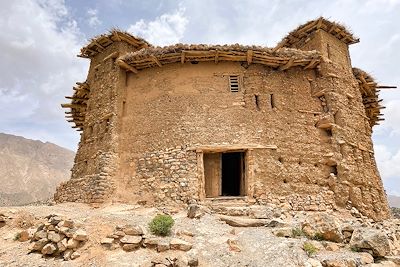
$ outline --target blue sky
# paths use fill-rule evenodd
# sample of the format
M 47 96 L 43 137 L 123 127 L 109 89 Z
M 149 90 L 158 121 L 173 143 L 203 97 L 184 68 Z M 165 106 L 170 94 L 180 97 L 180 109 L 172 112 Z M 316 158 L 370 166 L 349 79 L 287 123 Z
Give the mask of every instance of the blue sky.
M 231 43 L 254 44 L 272 47 L 290 31 L 299 25 L 321 15 L 344 24 L 360 38 L 361 42 L 351 46 L 352 64 L 372 74 L 378 82 L 388 85 L 400 85 L 400 69 L 397 65 L 400 59 L 400 0 L 351 0 L 325 1 L 297 0 L 241 1 L 237 0 L 165 1 L 148 0 L 142 1 L 102 0 L 98 1 L 58 0 L 19 0 L 9 1 L 1 0 L 0 5 L 0 50 L 2 54 L 0 64 L 0 132 L 20 135 L 29 138 L 52 142 L 71 149 L 75 151 L 80 135 L 69 127 L 59 104 L 65 102 L 64 96 L 70 95 L 75 82 L 85 80 L 89 61 L 76 57 L 80 48 L 93 36 L 104 32 L 113 27 L 117 27 L 143 37 L 153 44 L 161 46 L 180 42 L 187 43 L 211 43 L 218 44 Z M 400 90 L 382 90 L 381 96 L 384 100 L 386 121 L 374 128 L 375 151 L 378 164 L 387 192 L 391 194 L 400 195 Z

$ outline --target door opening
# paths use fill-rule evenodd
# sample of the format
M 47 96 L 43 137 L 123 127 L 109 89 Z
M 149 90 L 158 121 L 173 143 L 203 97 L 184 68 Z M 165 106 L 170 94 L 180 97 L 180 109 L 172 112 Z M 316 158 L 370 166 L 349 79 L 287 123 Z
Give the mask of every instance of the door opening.
M 231 196 L 242 196 L 246 195 L 245 170 L 245 165 L 244 158 L 245 152 L 225 152 L 223 153 L 208 153 L 204 154 L 204 165 L 205 185 L 206 197 Z

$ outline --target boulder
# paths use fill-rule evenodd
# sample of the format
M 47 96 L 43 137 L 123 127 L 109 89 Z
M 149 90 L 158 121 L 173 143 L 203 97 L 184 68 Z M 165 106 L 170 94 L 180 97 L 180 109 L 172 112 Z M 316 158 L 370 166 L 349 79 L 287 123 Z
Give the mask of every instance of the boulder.
M 232 226 L 239 227 L 257 227 L 264 226 L 270 221 L 263 219 L 257 219 L 243 218 L 231 216 L 221 215 L 219 215 L 219 219 L 223 221 Z
M 268 222 L 266 226 L 269 227 L 274 227 L 272 228 L 279 227 L 285 227 L 289 225 L 282 220 L 278 219 L 274 219 L 272 220 L 269 222 Z
M 170 242 L 170 248 L 176 250 L 188 251 L 192 248 L 192 244 L 181 239 L 175 238 L 173 238 Z
M 63 257 L 63 259 L 66 261 L 71 260 L 71 256 L 74 251 L 72 249 L 68 249 L 64 252 Z
M 157 247 L 157 251 L 160 252 L 166 251 L 170 249 L 170 245 L 169 242 L 168 242 L 164 240 L 163 240 L 159 242 L 158 241 Z
M 374 262 L 374 259 L 371 254 L 364 252 L 360 252 L 362 253 L 358 253 L 358 255 L 360 258 L 360 263 L 363 264 L 370 264 Z
M 47 238 L 47 232 L 44 230 L 38 230 L 40 231 L 36 231 L 34 234 L 33 238 L 34 240 L 38 240 L 42 239 Z
M 122 249 L 125 251 L 132 251 L 140 247 L 140 245 L 138 244 L 123 244 Z
M 81 242 L 75 239 L 71 238 L 67 241 L 67 248 L 70 249 L 74 249 L 78 247 L 80 243 Z
M 60 234 L 53 231 L 49 231 L 47 237 L 50 240 L 55 243 L 57 243 L 61 241 L 64 237 L 65 236 Z
M 71 254 L 70 259 L 73 260 L 77 258 L 80 257 L 80 253 L 76 251 L 75 251 Z
M 47 244 L 42 248 L 41 253 L 45 255 L 50 255 L 54 253 L 57 249 L 57 247 L 52 243 L 48 243 L 50 244 Z
M 127 236 L 129 235 L 122 237 L 120 240 L 121 243 L 126 244 L 135 244 L 135 245 L 139 246 L 142 240 L 142 237 L 140 236 Z
M 126 225 L 123 229 L 123 232 L 127 235 L 137 236 L 142 235 L 144 234 L 143 229 L 139 226 Z
M 42 238 L 44 239 L 41 239 L 31 244 L 29 249 L 31 250 L 29 251 L 41 251 L 44 246 L 50 242 L 47 238 Z
M 373 256 L 383 257 L 389 255 L 390 251 L 390 244 L 388 239 L 385 233 L 381 230 L 370 228 L 361 228 L 354 231 L 350 241 L 350 246 L 358 249 L 367 251 L 371 251 Z
M 65 252 L 63 251 L 67 250 L 67 242 L 68 242 L 67 238 L 65 238 L 63 239 L 57 243 L 57 247 L 60 252 Z
M 64 220 L 60 222 L 56 225 L 60 228 L 63 227 L 69 228 L 73 228 L 74 224 L 75 223 L 71 220 Z
M 83 229 L 78 229 L 75 233 L 74 232 L 73 239 L 80 241 L 87 241 L 88 239 L 87 233 Z
M 336 242 L 342 242 L 343 240 L 342 229 L 341 229 L 339 220 L 332 215 L 325 213 L 315 213 L 306 217 L 305 221 L 301 224 L 303 232 L 308 236 L 312 238 L 317 236 L 324 240 Z
M 22 231 L 17 234 L 18 239 L 17 237 L 17 239 L 18 241 L 23 242 L 28 241 L 30 238 L 30 233 L 26 230 L 24 230 Z
M 204 215 L 204 213 L 201 209 L 201 206 L 200 206 L 196 204 L 190 204 L 188 208 L 187 217 L 192 219 L 195 218 L 199 218 Z
M 144 237 L 143 240 L 143 246 L 145 247 L 152 248 L 156 248 L 158 245 L 158 240 L 157 238 L 149 237 Z
M 322 267 L 322 266 L 321 262 L 316 259 L 310 258 L 309 258 L 307 262 L 312 266 L 310 267 Z
M 284 237 L 288 238 L 293 236 L 293 229 L 290 227 L 285 227 L 281 228 L 273 229 L 272 232 L 275 236 L 280 237 Z

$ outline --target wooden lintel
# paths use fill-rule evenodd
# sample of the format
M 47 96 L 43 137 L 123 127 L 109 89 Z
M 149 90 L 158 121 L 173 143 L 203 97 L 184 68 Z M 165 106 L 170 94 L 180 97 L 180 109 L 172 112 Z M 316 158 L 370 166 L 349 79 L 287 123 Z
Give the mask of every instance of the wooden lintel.
M 160 67 L 162 67 L 162 64 L 161 63 L 156 56 L 152 55 L 150 56 L 153 61 Z
M 294 58 L 293 57 L 289 59 L 286 64 L 283 65 L 279 67 L 279 70 L 283 71 L 284 70 L 288 69 L 292 66 L 294 62 Z
M 129 65 L 122 60 L 121 59 L 117 59 L 116 63 L 122 68 L 126 70 L 126 71 L 130 71 L 134 73 L 138 73 L 138 70 L 135 68 Z
M 247 59 L 247 63 L 250 65 L 252 62 L 253 52 L 254 54 L 253 50 L 247 50 L 247 54 L 246 55 Z

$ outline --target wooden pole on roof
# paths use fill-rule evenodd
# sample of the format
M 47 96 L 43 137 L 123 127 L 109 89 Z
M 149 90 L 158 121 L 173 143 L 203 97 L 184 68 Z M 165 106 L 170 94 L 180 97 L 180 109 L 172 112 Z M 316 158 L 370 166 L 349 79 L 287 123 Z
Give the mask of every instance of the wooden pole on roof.
M 247 54 L 246 55 L 247 59 L 247 63 L 250 65 L 252 63 L 253 51 L 254 50 L 247 50 Z

